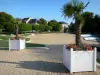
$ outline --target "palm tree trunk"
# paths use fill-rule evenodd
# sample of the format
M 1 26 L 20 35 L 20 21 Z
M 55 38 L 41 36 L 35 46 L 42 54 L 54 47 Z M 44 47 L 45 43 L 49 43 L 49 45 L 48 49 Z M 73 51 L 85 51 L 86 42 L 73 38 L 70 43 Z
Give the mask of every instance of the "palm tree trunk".
M 76 20 L 76 31 L 75 36 L 76 34 L 75 42 L 76 40 L 76 44 L 79 48 L 81 45 L 81 29 L 80 20 Z
M 16 24 L 16 39 L 18 40 L 19 39 L 18 36 L 18 24 Z

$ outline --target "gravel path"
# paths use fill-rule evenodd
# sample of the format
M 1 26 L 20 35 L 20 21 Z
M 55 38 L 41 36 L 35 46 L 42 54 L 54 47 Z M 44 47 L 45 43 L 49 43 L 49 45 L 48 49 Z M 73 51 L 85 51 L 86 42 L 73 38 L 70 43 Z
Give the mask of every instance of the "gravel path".
M 97 72 L 90 72 L 76 73 L 70 74 L 67 69 L 66 69 L 62 63 L 62 46 L 52 45 L 53 46 L 49 46 L 48 45 L 49 49 L 41 49 L 37 48 L 39 49 L 35 48 L 30 50 L 30 49 L 19 51 L 10 51 L 10 52 L 6 50 L 0 50 L 0 75 L 100 75 L 99 73 L 100 73 L 99 69 L 98 68 Z M 57 48 L 59 49 L 56 49 Z

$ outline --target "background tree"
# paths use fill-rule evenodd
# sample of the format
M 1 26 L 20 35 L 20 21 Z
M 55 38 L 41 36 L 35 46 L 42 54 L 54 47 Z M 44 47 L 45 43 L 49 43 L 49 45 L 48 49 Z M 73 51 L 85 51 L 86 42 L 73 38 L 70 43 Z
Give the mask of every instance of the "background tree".
M 60 24 L 67 24 L 63 21 L 59 21 L 61 22 L 57 22 Z
M 76 42 L 76 45 L 80 47 L 81 47 L 81 43 L 82 43 L 80 38 L 81 32 L 81 26 L 84 22 L 83 15 L 82 17 L 83 11 L 85 8 L 86 7 L 88 7 L 86 6 L 90 3 L 88 2 L 85 6 L 84 4 L 84 3 L 78 0 L 73 0 L 70 2 L 65 4 L 62 9 L 63 16 L 66 17 L 70 18 L 71 17 L 75 20 L 76 30 L 75 35 L 76 33 L 76 40 L 75 38 Z
M 100 34 L 100 16 L 98 15 L 93 15 L 93 13 L 91 12 L 87 12 L 85 13 L 84 14 L 85 22 L 82 28 L 82 32 L 85 33 L 99 34 Z
M 41 24 L 39 26 L 39 30 L 41 33 L 45 31 L 45 25 Z
M 82 32 L 85 33 L 89 33 L 93 30 L 92 27 L 94 23 L 93 19 L 94 17 L 94 16 L 92 12 L 84 12 L 83 14 L 84 20 L 84 24 L 82 28 Z
M 52 31 L 60 31 L 61 29 L 61 25 L 55 20 L 51 20 L 47 23 L 49 24 L 47 25 L 52 27 Z
M 33 26 L 35 31 L 38 32 L 39 30 L 39 25 L 38 24 L 34 24 Z
M 39 21 L 39 28 L 40 32 L 42 32 L 47 31 L 48 25 L 46 20 L 42 18 L 40 18 Z M 47 28 L 46 29 L 46 27 L 47 27 Z
M 46 25 L 47 25 L 47 21 L 45 19 L 41 18 L 39 20 L 39 24 Z
M 69 26 L 68 32 L 73 33 L 75 33 L 75 25 L 72 21 Z
M 60 31 L 62 29 L 62 25 L 58 23 L 56 25 L 56 31 Z
M 13 24 L 15 23 L 8 23 L 8 26 L 6 27 L 6 31 L 10 33 L 14 33 L 16 29 L 15 25 Z
M 94 17 L 94 21 L 92 29 L 93 29 L 95 33 L 100 34 L 100 16 L 96 14 Z
M 50 26 L 46 25 L 45 27 L 45 31 L 51 31 L 52 30 L 52 26 Z
M 22 23 L 22 19 L 20 18 L 15 18 L 15 19 L 20 25 Z
M 4 12 L 0 12 L 0 28 L 4 29 L 6 32 L 10 32 L 14 30 L 14 27 L 15 27 L 13 23 L 14 23 L 15 20 L 11 15 Z M 9 29 L 12 25 L 13 27 L 12 26 L 13 29 Z

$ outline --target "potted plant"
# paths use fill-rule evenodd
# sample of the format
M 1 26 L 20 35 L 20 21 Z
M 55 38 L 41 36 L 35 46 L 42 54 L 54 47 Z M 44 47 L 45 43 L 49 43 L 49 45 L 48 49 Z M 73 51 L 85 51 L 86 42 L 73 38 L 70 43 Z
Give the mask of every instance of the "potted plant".
M 18 50 L 25 49 L 25 39 L 23 37 L 19 37 L 18 34 L 19 33 L 18 30 L 19 30 L 18 27 L 18 22 L 13 23 L 15 24 L 16 30 L 16 34 L 15 32 L 16 36 L 15 37 L 11 37 L 9 40 L 9 50 L 14 49 L 14 50 Z
M 65 66 L 71 73 L 74 72 L 90 71 L 96 71 L 96 48 L 92 48 L 91 46 L 87 45 L 85 45 L 82 43 L 80 35 L 81 35 L 81 27 L 84 23 L 84 19 L 83 14 L 84 14 L 83 10 L 86 8 L 89 3 L 89 2 L 85 5 L 84 3 L 78 0 L 72 0 L 71 2 L 67 3 L 64 5 L 62 10 L 64 17 L 69 17 L 67 18 L 73 17 L 73 18 L 75 21 L 76 31 L 75 33 L 76 37 L 75 35 L 76 39 L 75 37 L 76 44 L 66 45 L 64 45 L 63 50 L 63 63 Z

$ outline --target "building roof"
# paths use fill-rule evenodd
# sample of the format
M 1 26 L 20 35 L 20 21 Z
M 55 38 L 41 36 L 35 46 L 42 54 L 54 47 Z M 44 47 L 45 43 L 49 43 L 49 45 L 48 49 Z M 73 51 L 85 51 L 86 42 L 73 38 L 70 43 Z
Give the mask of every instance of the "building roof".
M 38 23 L 40 22 L 36 19 L 32 19 L 30 17 L 22 19 L 22 22 L 27 23 L 33 24 L 34 23 Z

